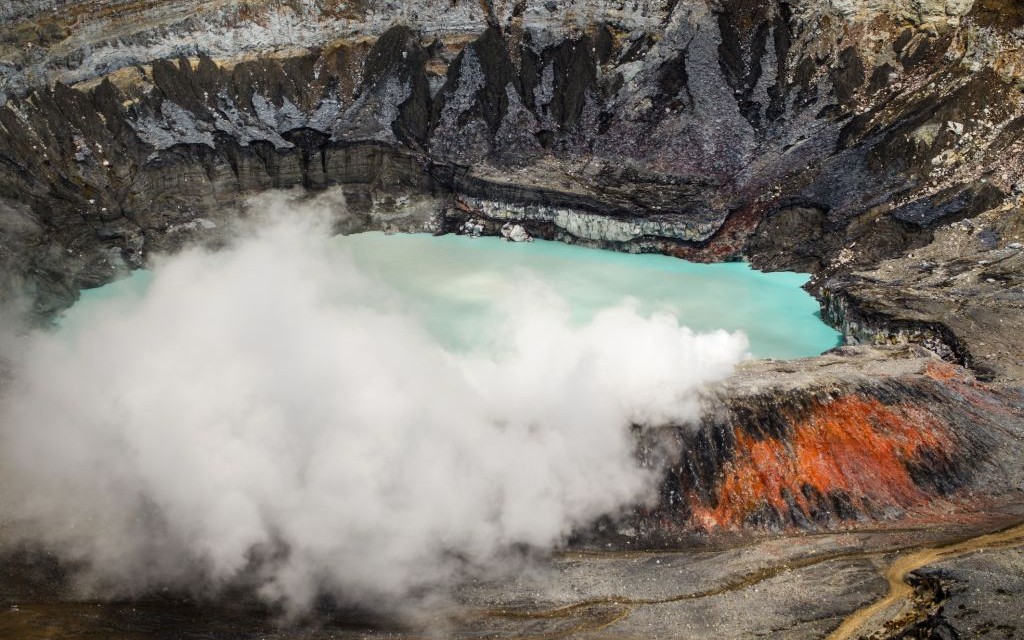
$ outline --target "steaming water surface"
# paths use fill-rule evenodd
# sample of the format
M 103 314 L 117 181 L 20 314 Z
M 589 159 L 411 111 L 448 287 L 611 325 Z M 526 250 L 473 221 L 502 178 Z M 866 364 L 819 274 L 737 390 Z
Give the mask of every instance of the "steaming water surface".
M 810 276 L 791 272 L 762 273 L 743 263 L 698 264 L 660 255 L 635 255 L 590 249 L 554 242 L 510 243 L 497 238 L 473 238 L 451 235 L 436 237 L 425 234 L 388 235 L 375 232 L 336 237 L 333 241 L 339 252 L 351 252 L 358 266 L 401 294 L 402 304 L 422 320 L 441 343 L 463 350 L 501 339 L 492 329 L 498 323 L 496 301 L 531 279 L 542 282 L 570 303 L 574 322 L 586 322 L 601 310 L 632 299 L 643 316 L 661 310 L 677 316 L 679 324 L 700 332 L 722 329 L 746 333 L 753 357 L 788 359 L 816 355 L 841 343 L 841 335 L 822 321 L 817 302 L 801 288 Z M 83 293 L 81 301 L 64 319 L 73 324 L 76 315 L 98 301 L 120 296 L 137 296 L 144 292 L 151 279 L 147 272 L 137 272 L 125 280 Z

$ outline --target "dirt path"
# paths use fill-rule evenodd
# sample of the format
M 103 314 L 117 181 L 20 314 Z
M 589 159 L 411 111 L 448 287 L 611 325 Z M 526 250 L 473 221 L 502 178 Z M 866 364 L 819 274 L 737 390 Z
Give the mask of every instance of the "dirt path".
M 889 591 L 884 598 L 853 613 L 844 620 L 840 627 L 828 636 L 828 640 L 846 640 L 856 637 L 863 627 L 879 614 L 896 605 L 907 601 L 913 594 L 913 589 L 905 580 L 909 573 L 938 561 L 952 559 L 978 550 L 994 548 L 1012 547 L 1024 545 L 1024 523 L 1013 527 L 992 533 L 938 547 L 924 549 L 898 556 L 883 574 L 889 584 Z
M 772 566 L 733 578 L 711 589 L 680 595 L 648 599 L 617 596 L 593 599 L 544 610 L 492 610 L 485 613 L 485 617 L 507 618 L 524 620 L 563 619 L 575 621 L 570 627 L 522 637 L 532 640 L 553 640 L 572 637 L 582 633 L 593 633 L 622 621 L 638 607 L 713 597 L 752 586 L 776 576 L 786 570 L 804 568 L 826 562 L 840 560 L 855 560 L 897 553 L 896 558 L 883 574 L 890 587 L 884 598 L 855 612 L 846 618 L 838 629 L 828 636 L 828 640 L 847 640 L 855 637 L 868 621 L 891 606 L 909 599 L 913 594 L 913 588 L 906 583 L 905 578 L 910 572 L 938 561 L 958 557 L 977 550 L 1024 545 L 1024 522 L 1009 528 L 963 540 L 957 540 L 931 547 L 916 545 L 881 552 L 868 550 L 827 554 L 795 560 L 776 566 Z
M 705 590 L 657 598 L 633 598 L 621 596 L 611 596 L 572 603 L 550 609 L 534 610 L 494 609 L 483 612 L 483 617 L 529 620 L 544 620 L 561 619 L 574 621 L 572 626 L 538 634 L 517 636 L 524 640 L 558 640 L 584 634 L 591 634 L 611 626 L 625 619 L 639 607 L 674 603 L 683 601 L 704 599 L 742 590 L 769 580 L 785 572 L 811 567 L 825 562 L 856 560 L 879 556 L 878 551 L 849 551 L 816 555 L 805 558 L 795 558 L 779 564 L 766 567 L 725 580 L 722 584 Z M 900 553 L 918 548 L 914 546 L 891 548 L 890 552 Z

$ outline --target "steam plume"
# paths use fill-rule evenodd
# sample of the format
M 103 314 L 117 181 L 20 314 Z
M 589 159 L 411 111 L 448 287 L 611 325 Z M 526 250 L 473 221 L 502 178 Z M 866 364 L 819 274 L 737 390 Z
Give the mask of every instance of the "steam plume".
M 628 305 L 604 311 L 583 327 L 572 326 L 565 302 L 536 282 L 502 302 L 505 312 L 493 346 L 468 353 L 448 351 L 403 309 L 402 298 L 368 276 L 330 242 L 318 212 L 278 203 L 273 222 L 221 252 L 193 249 L 157 262 L 146 294 L 97 305 L 84 320 L 58 333 L 33 332 L 8 354 L 16 371 L 0 406 L 0 494 L 4 544 L 35 543 L 82 568 L 83 588 L 128 595 L 159 587 L 213 589 L 242 580 L 254 581 L 265 598 L 299 613 L 323 592 L 354 603 L 397 602 L 412 592 L 443 582 L 467 565 L 486 566 L 512 545 L 556 546 L 576 527 L 651 497 L 655 478 L 635 464 L 628 426 L 694 419 L 698 388 L 727 374 L 747 349 L 744 337 L 723 332 L 695 335 L 666 315 L 643 317 Z

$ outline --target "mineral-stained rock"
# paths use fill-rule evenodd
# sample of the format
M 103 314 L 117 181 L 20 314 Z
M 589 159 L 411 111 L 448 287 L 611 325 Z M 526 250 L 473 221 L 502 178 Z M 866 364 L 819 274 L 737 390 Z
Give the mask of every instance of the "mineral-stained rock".
M 970 500 L 959 493 L 963 488 L 986 486 L 990 497 L 1015 502 L 1024 486 L 1024 475 L 1014 461 L 1024 454 L 1024 414 L 1019 407 L 1020 391 L 994 390 L 979 383 L 963 369 L 942 361 L 924 349 L 843 347 L 816 358 L 785 362 L 762 361 L 743 366 L 738 374 L 711 393 L 700 425 L 647 431 L 644 440 L 647 458 L 669 466 L 658 507 L 639 516 L 638 532 L 653 539 L 689 530 L 814 529 L 848 522 L 895 519 L 941 519 L 941 509 L 970 509 Z

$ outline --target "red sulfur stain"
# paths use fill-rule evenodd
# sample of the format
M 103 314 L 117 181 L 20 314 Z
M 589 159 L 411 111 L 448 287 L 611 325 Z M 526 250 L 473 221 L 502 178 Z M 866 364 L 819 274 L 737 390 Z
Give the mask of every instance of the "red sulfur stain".
M 925 376 L 941 382 L 947 382 L 962 377 L 962 369 L 946 362 L 938 361 L 932 361 L 926 365 L 923 372 Z
M 806 514 L 812 507 L 803 490 L 806 484 L 822 496 L 841 491 L 849 497 L 854 508 L 861 512 L 867 504 L 903 508 L 928 500 L 931 496 L 914 482 L 906 465 L 925 451 L 945 455 L 955 450 L 948 429 L 933 416 L 919 408 L 907 405 L 887 406 L 875 400 L 850 395 L 815 407 L 801 419 L 788 421 L 794 425 L 792 438 L 757 440 L 740 427 L 734 429 L 736 445 L 734 458 L 723 467 L 723 479 L 717 491 L 717 505 L 713 508 L 691 499 L 695 523 L 706 528 L 738 528 L 747 516 L 766 503 L 780 513 L 788 513 L 792 502 Z

